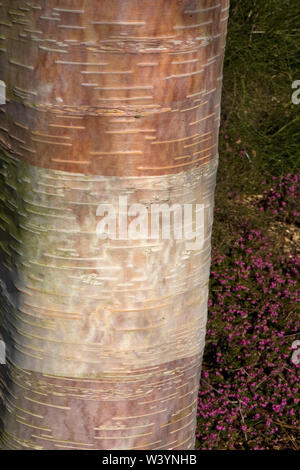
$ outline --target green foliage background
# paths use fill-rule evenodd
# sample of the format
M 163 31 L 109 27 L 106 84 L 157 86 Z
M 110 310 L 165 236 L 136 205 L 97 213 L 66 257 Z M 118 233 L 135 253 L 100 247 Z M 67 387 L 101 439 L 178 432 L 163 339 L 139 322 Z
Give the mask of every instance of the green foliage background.
M 220 159 L 216 190 L 208 325 L 198 405 L 197 448 L 202 449 L 243 450 L 264 449 L 273 450 L 288 449 L 299 450 L 295 407 L 300 385 L 296 367 L 291 361 L 292 342 L 299 337 L 299 325 L 295 298 L 298 278 L 300 237 L 299 228 L 300 135 L 299 126 L 300 105 L 292 104 L 292 83 L 300 78 L 299 36 L 300 24 L 300 2 L 295 0 L 231 0 L 230 16 L 224 70 L 221 129 L 220 134 Z
M 214 238 L 219 247 L 230 243 L 232 230 L 240 225 L 241 221 L 247 219 L 253 221 L 254 225 L 262 229 L 267 228 L 270 221 L 265 213 L 259 213 L 228 199 L 228 191 L 243 198 L 262 192 L 261 182 L 265 178 L 270 181 L 272 176 L 280 176 L 290 173 L 294 174 L 300 171 L 300 105 L 296 106 L 292 102 L 292 82 L 300 78 L 300 3 L 293 0 L 231 0 L 230 13 L 224 69 L 222 107 L 222 117 L 220 133 L 220 159 L 216 195 L 216 207 Z
M 300 3 L 293 0 L 231 0 L 230 17 L 224 71 L 223 119 L 227 121 L 227 130 L 233 139 L 241 139 L 253 161 L 249 178 L 266 170 L 277 175 L 299 169 L 299 143 L 300 139 L 299 122 L 299 108 L 291 103 L 292 90 L 291 85 L 294 80 L 300 79 L 299 52 L 300 37 L 299 33 L 300 19 Z M 249 173 L 249 166 L 239 165 L 234 169 Z

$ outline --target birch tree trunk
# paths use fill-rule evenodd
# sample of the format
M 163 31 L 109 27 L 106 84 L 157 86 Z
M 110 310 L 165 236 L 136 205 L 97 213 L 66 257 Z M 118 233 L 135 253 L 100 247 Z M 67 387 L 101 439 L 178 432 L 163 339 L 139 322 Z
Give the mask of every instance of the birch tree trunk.
M 198 387 L 205 336 L 213 201 L 218 152 L 218 138 L 223 58 L 229 5 L 227 0 L 2 0 L 0 4 L 0 79 L 7 84 L 7 103 L 0 107 L 0 153 L 1 203 L 0 221 L 1 275 L 1 333 L 6 345 L 6 365 L 1 367 L 1 449 L 190 449 L 194 447 Z M 203 204 L 205 208 L 205 241 L 202 249 L 188 250 L 182 240 L 100 240 L 96 232 L 98 222 L 97 209 L 100 203 L 117 204 L 119 196 L 127 196 L 128 204 Z

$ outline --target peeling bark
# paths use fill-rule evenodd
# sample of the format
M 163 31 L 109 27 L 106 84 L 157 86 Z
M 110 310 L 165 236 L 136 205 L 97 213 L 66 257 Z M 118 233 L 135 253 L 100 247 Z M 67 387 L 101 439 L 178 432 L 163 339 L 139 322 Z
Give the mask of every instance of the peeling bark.
M 228 12 L 228 0 L 155 0 L 116 0 L 56 0 L 23 2 L 3 0 L 0 5 L 0 77 L 7 85 L 8 102 L 0 107 L 0 172 L 1 184 L 0 241 L 1 261 L 0 280 L 1 302 L 0 330 L 7 346 L 7 365 L 0 367 L 0 388 L 2 396 L 0 445 L 4 449 L 193 449 L 197 396 L 205 334 L 214 189 L 217 166 L 222 69 Z M 99 240 L 96 231 L 98 218 L 96 212 L 99 203 L 117 204 L 119 195 L 127 196 L 129 204 L 203 204 L 205 208 L 205 243 L 200 250 L 187 250 L 182 240 Z

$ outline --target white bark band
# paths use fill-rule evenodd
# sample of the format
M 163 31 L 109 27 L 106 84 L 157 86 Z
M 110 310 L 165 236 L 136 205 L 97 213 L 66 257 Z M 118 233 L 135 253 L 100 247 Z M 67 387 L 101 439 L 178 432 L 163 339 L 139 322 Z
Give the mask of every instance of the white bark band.
M 4 178 L 4 201 L 1 224 L 8 237 L 2 243 L 5 259 L 2 270 L 6 288 L 2 293 L 4 301 L 2 316 L 3 335 L 6 340 L 8 357 L 18 366 L 28 370 L 70 377 L 86 377 L 107 372 L 117 373 L 159 365 L 168 362 L 197 355 L 203 350 L 206 320 L 213 202 L 217 160 L 195 169 L 174 175 L 149 177 L 119 177 L 87 176 L 43 169 L 4 158 L 0 161 Z M 201 249 L 187 250 L 183 240 L 135 240 L 99 240 L 96 231 L 99 219 L 96 214 L 100 203 L 111 203 L 115 205 L 119 194 L 127 196 L 129 204 L 142 203 L 150 206 L 154 203 L 182 204 L 200 204 L 205 207 L 204 228 L 205 239 Z M 10 218 L 10 207 L 14 212 Z

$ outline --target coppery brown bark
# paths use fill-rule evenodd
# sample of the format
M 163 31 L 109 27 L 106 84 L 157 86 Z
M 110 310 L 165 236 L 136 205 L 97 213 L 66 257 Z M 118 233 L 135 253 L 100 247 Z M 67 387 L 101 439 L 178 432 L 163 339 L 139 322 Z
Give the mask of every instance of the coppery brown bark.
M 218 153 L 218 138 L 223 61 L 229 0 L 67 0 L 29 1 L 3 0 L 0 6 L 0 79 L 7 84 L 7 104 L 0 106 L 0 151 L 2 188 L 0 221 L 1 239 L 1 305 L 0 328 L 7 347 L 7 365 L 1 369 L 2 410 L 1 415 L 1 447 L 7 449 L 193 449 L 198 388 L 205 333 L 213 199 Z M 177 240 L 102 241 L 97 238 L 97 205 L 104 202 L 115 203 L 119 195 L 126 195 L 131 203 L 202 203 L 205 207 L 206 238 L 203 248 L 190 252 Z

